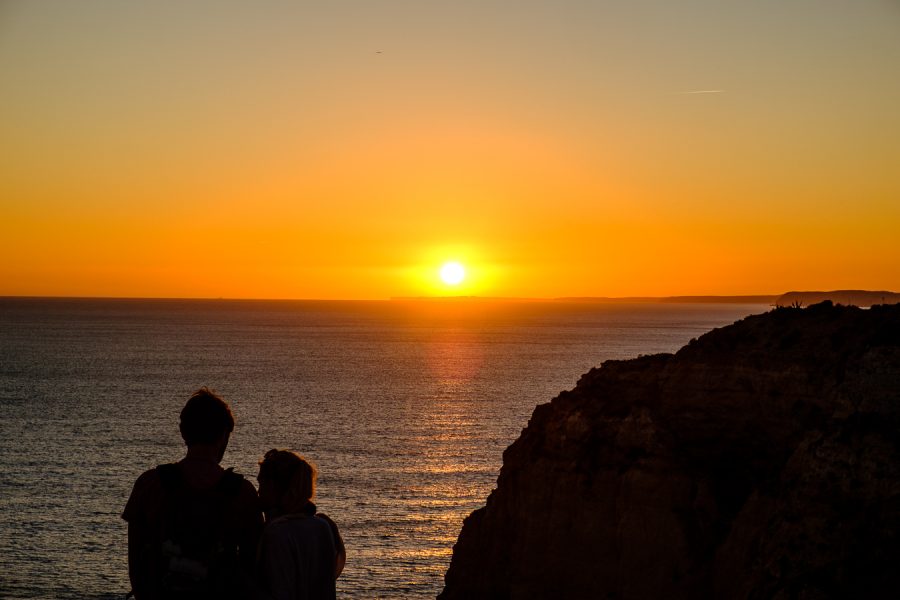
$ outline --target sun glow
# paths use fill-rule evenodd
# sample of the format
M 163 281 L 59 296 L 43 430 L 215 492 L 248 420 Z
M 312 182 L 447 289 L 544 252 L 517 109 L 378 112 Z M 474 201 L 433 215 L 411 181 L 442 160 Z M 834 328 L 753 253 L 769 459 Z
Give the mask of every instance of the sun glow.
M 442 281 L 448 285 L 456 286 L 464 281 L 466 274 L 465 267 L 457 261 L 451 261 L 443 264 L 440 270 L 440 277 Z

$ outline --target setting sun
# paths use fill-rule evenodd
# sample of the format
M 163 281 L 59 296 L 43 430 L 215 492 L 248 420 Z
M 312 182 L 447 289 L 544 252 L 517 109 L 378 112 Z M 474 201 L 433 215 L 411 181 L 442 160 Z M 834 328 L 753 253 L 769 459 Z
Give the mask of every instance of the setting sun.
M 813 0 L 732 9 L 729 3 L 528 2 L 509 9 L 505 3 L 352 3 L 353 11 L 329 2 L 311 12 L 306 3 L 214 3 L 115 3 L 100 0 L 54 3 L 8 0 L 0 5 L 0 72 L 10 84 L 0 94 L 0 253 L 16 259 L 0 261 L 0 296 L 48 296 L 377 300 L 399 297 L 477 296 L 527 298 L 777 294 L 790 290 L 900 289 L 900 168 L 900 79 L 893 77 L 900 52 L 899 13 L 892 2 L 836 3 L 809 20 Z M 228 244 L 197 244 L 199 224 Z
M 444 264 L 440 270 L 440 277 L 443 282 L 449 285 L 459 285 L 465 278 L 465 269 L 463 265 L 458 262 L 452 261 Z

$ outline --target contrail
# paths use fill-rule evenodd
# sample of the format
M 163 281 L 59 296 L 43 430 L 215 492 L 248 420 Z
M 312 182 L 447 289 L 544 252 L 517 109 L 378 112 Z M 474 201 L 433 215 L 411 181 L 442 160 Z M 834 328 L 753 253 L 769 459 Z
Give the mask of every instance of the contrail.
M 716 94 L 725 92 L 725 90 L 715 89 L 710 89 L 708 90 L 698 90 L 690 91 L 680 92 L 678 93 L 684 95 L 707 94 Z

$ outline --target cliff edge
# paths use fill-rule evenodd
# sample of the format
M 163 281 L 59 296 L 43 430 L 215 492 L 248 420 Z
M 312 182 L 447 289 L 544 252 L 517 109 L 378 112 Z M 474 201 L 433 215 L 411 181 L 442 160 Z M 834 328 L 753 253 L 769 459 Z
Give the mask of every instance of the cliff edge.
M 506 450 L 498 484 L 485 506 L 467 517 L 454 550 L 441 600 L 492 598 L 690 599 L 699 598 L 900 598 L 900 304 L 862 309 L 825 303 L 805 308 L 779 308 L 712 331 L 675 353 L 605 363 L 582 377 L 575 388 L 536 408 L 522 436 Z

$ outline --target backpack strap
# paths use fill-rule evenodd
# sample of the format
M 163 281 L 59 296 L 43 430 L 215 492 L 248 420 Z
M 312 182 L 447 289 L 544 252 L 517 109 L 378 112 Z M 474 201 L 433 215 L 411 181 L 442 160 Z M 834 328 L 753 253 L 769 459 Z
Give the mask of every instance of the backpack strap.
M 217 491 L 227 498 L 231 498 L 237 496 L 243 484 L 245 478 L 241 475 L 234 472 L 232 468 L 228 468 L 225 472 L 217 484 Z

